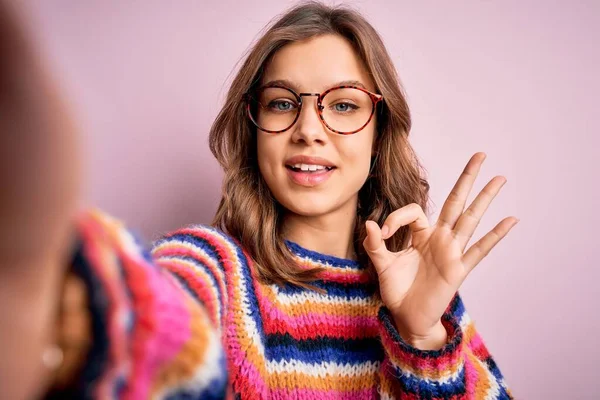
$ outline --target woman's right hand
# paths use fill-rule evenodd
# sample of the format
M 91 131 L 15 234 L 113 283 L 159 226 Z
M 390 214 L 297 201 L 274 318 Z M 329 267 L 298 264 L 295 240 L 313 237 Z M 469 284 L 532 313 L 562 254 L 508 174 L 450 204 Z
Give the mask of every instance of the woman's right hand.
M 17 3 L 0 0 L 0 280 L 0 396 L 4 399 L 20 399 L 38 397 L 47 385 L 52 373 L 42 363 L 43 352 L 54 340 L 58 305 L 60 301 L 62 282 L 65 275 L 73 240 L 74 216 L 77 210 L 79 171 L 76 147 L 76 130 L 55 85 L 47 73 L 40 56 L 28 39 L 13 7 Z

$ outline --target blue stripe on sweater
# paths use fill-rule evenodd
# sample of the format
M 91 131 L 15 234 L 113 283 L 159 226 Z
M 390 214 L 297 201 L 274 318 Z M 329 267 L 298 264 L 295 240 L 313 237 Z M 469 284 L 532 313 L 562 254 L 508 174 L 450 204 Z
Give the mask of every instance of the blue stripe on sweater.
M 396 368 L 396 375 L 401 386 L 405 392 L 417 395 L 424 399 L 435 398 L 452 398 L 452 396 L 462 395 L 466 393 L 466 386 L 464 364 L 455 378 L 442 383 L 418 378 L 412 375 L 405 374 L 400 370 Z
M 379 338 L 351 339 L 332 338 L 326 337 L 311 339 L 299 340 L 295 339 L 288 334 L 268 334 L 266 338 L 265 354 L 267 359 L 271 361 L 297 360 L 308 363 L 333 362 L 348 364 L 356 364 L 371 361 L 382 361 L 384 357 L 384 351 Z

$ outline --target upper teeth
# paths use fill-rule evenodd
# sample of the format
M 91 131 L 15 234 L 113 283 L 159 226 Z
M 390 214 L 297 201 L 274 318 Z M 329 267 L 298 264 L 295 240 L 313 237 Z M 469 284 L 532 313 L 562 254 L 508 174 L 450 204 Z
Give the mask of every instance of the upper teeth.
M 297 164 L 292 165 L 293 168 L 301 169 L 303 171 L 314 171 L 326 169 L 326 167 L 321 165 L 298 164 Z

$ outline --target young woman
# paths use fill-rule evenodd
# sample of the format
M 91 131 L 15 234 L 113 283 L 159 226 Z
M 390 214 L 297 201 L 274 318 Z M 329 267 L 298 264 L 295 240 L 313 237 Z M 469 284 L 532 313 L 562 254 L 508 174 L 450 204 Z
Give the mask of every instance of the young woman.
M 65 111 L 3 8 L 2 13 L 2 94 L 3 130 L 12 134 L 0 147 L 12 149 L 3 158 L 6 189 L 2 194 L 2 300 L 0 310 L 3 320 L 1 390 L 11 398 L 37 393 L 48 384 L 84 398 L 295 398 L 299 399 L 352 398 L 503 399 L 512 398 L 501 374 L 466 313 L 457 291 L 468 274 L 518 221 L 507 217 L 472 247 L 467 244 L 486 209 L 507 180 L 494 177 L 467 208 L 465 202 L 485 157 L 481 152 L 472 157 L 444 205 L 439 220 L 431 226 L 425 212 L 429 189 L 407 137 L 411 126 L 409 110 L 395 70 L 378 34 L 360 14 L 347 9 L 306 2 L 283 15 L 255 44 L 231 86 L 225 104 L 210 132 L 210 148 L 225 171 L 223 195 L 212 227 L 195 225 L 180 229 L 159 240 L 148 254 L 120 223 L 97 211 L 84 213 L 73 224 L 77 183 L 73 132 Z

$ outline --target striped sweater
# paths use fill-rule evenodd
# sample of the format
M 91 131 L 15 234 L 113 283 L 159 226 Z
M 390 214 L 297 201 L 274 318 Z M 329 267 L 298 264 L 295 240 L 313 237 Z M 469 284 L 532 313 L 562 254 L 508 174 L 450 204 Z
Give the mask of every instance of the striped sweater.
M 96 211 L 82 215 L 79 225 L 80 243 L 72 270 L 83 279 L 89 290 L 94 340 L 79 383 L 80 396 L 88 398 L 156 399 L 338 399 L 512 399 L 500 372 L 470 320 L 457 294 L 442 319 L 448 333 L 448 342 L 440 351 L 421 351 L 405 343 L 399 335 L 386 308 L 382 305 L 367 271 L 357 262 L 316 253 L 287 242 L 300 268 L 321 267 L 325 270 L 314 285 L 323 289 L 323 293 L 290 285 L 265 284 L 258 280 L 251 260 L 235 240 L 212 227 L 194 226 L 178 230 L 156 242 L 152 252 L 145 252 L 135 238 L 118 222 Z

